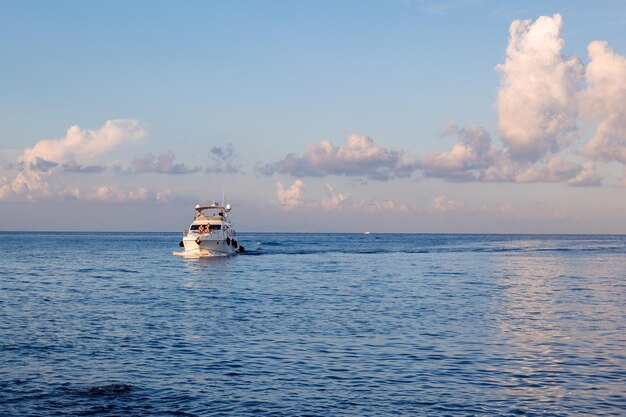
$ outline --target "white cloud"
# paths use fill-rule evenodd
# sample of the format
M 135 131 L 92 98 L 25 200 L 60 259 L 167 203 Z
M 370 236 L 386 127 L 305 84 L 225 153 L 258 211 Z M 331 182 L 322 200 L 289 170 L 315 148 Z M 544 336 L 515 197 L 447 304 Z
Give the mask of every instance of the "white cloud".
M 489 135 L 483 128 L 472 125 L 464 128 L 460 128 L 453 124 L 446 130 L 459 138 L 450 151 L 431 154 L 425 157 L 421 164 L 426 176 L 442 178 L 451 181 L 514 182 L 518 183 L 539 182 L 561 182 L 571 185 L 600 185 L 600 179 L 596 174 L 594 165 L 582 165 L 568 160 L 557 154 L 550 155 L 537 162 L 521 161 L 511 159 L 508 152 L 492 148 Z
M 497 105 L 500 132 L 512 158 L 517 160 L 536 161 L 549 152 L 556 152 L 576 138 L 577 105 L 576 97 L 581 85 L 583 70 L 583 66 L 576 56 L 562 57 L 561 52 L 564 43 L 561 36 L 562 18 L 558 13 L 551 17 L 541 16 L 534 23 L 529 20 L 514 20 L 510 27 L 510 34 L 505 63 L 498 65 L 497 69 L 502 75 L 501 86 L 498 94 Z
M 626 163 L 626 57 L 620 56 L 614 53 L 606 42 L 596 42 L 589 43 L 588 50 L 590 61 L 584 74 L 590 87 L 582 94 L 582 108 L 585 116 L 598 123 L 592 138 L 584 145 L 587 156 Z
M 421 161 L 420 165 L 427 176 L 443 177 L 453 179 L 476 179 L 480 176 L 474 171 L 489 167 L 495 159 L 499 157 L 499 153 L 491 148 L 491 138 L 487 131 L 481 127 L 470 125 L 464 128 L 459 128 L 455 123 L 449 123 L 444 130 L 444 134 L 457 136 L 460 139 L 455 143 L 450 151 L 433 153 L 428 155 Z
M 415 161 L 403 162 L 403 151 L 392 151 L 375 144 L 371 138 L 361 135 L 353 134 L 348 136 L 344 146 L 334 146 L 329 140 L 324 140 L 309 146 L 301 157 L 291 154 L 287 155 L 284 159 L 276 163 L 262 166 L 256 169 L 262 174 L 269 175 L 280 173 L 295 176 L 319 176 L 334 175 L 363 176 L 371 179 L 386 180 L 396 177 L 406 177 L 411 175 L 416 167 Z
M 75 161 L 89 161 L 101 155 L 111 152 L 123 143 L 136 140 L 145 136 L 146 130 L 138 121 L 129 119 L 108 120 L 101 128 L 96 130 L 82 129 L 76 125 L 69 127 L 65 137 L 60 139 L 49 139 L 41 140 L 31 148 L 25 149 L 18 160 L 25 163 L 33 163 L 39 158 L 46 161 L 61 163 Z
M 284 208 L 288 210 L 303 205 L 302 194 L 304 185 L 303 181 L 298 179 L 287 189 L 282 183 L 278 182 L 276 184 L 276 193 L 278 204 Z
M 109 120 L 98 130 L 86 130 L 74 125 L 69 128 L 65 137 L 60 139 L 47 139 L 37 142 L 33 147 L 25 149 L 17 159 L 17 165 L 18 171 L 13 179 L 3 186 L 0 194 L 0 198 L 6 198 L 12 195 L 30 200 L 38 198 L 48 198 L 54 195 L 45 179 L 61 164 L 67 170 L 74 172 L 82 172 L 97 171 L 100 167 L 95 165 L 84 168 L 77 162 L 89 161 L 113 150 L 125 142 L 137 140 L 145 135 L 146 130 L 139 122 L 132 120 Z

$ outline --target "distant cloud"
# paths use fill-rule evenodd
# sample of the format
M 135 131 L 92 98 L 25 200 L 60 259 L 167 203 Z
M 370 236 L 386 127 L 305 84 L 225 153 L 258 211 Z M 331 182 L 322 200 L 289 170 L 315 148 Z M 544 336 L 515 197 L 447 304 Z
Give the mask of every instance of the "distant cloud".
M 481 127 L 470 125 L 464 128 L 459 128 L 455 123 L 449 123 L 444 130 L 444 134 L 457 136 L 460 139 L 453 146 L 449 152 L 439 152 L 428 155 L 421 161 L 420 166 L 425 172 L 425 176 L 441 177 L 451 179 L 472 180 L 481 178 L 480 171 L 489 167 L 496 159 L 500 158 L 500 153 L 491 148 L 491 138 L 487 131 Z
M 210 149 L 210 154 L 212 158 L 216 160 L 223 161 L 229 160 L 233 158 L 235 154 L 234 148 L 231 142 L 226 147 L 222 147 L 214 146 Z
M 564 182 L 573 185 L 600 185 L 600 180 L 596 176 L 595 167 L 590 163 L 583 166 L 558 156 L 553 156 L 543 165 L 533 165 L 518 173 L 515 178 L 515 182 L 523 183 L 532 182 Z
M 65 172 L 90 174 L 93 173 L 100 173 L 105 171 L 106 167 L 99 165 L 95 165 L 83 166 L 79 164 L 74 161 L 69 162 L 62 165 Z
M 147 202 L 169 202 L 179 198 L 171 189 L 167 189 L 156 191 L 146 187 L 139 187 L 135 189 L 125 191 L 114 185 L 103 185 L 98 187 L 93 192 L 86 192 L 76 187 L 67 187 L 57 196 L 66 199 L 73 200 L 94 201 L 110 203 Z
M 380 146 L 375 144 L 371 138 L 360 135 L 353 134 L 348 136 L 344 146 L 334 146 L 331 142 L 326 140 L 318 142 L 308 147 L 302 156 L 291 154 L 287 155 L 284 159 L 278 162 L 257 167 L 257 172 L 268 176 L 277 173 L 300 177 L 309 176 L 320 177 L 330 175 L 361 176 L 371 179 L 386 180 L 397 177 L 408 177 L 415 171 L 416 165 L 415 161 L 403 162 L 403 152 L 387 150 Z
M 325 189 L 327 198 L 320 201 L 320 205 L 323 209 L 331 211 L 341 209 L 349 205 L 351 201 L 350 193 L 339 193 L 335 191 L 334 187 L 329 184 L 326 184 Z
M 58 163 L 51 161 L 46 160 L 40 157 L 36 157 L 33 161 L 27 162 L 21 162 L 21 167 L 27 169 L 42 172 L 48 172 L 52 169 L 59 165 Z
M 190 168 L 180 163 L 174 164 L 175 156 L 171 150 L 164 153 L 156 156 L 151 153 L 146 154 L 144 157 L 133 160 L 131 164 L 131 168 L 126 172 L 131 173 L 148 173 L 171 174 L 186 174 L 195 173 L 202 170 L 198 167 Z
M 444 195 L 439 195 L 433 199 L 430 205 L 430 210 L 443 217 L 456 216 L 460 214 L 469 215 L 473 217 L 500 218 L 535 219 L 561 219 L 565 217 L 565 212 L 561 209 L 554 209 L 542 206 L 532 207 L 515 207 L 508 203 L 494 204 L 484 204 L 474 205 L 451 199 Z
M 400 213 L 407 213 L 412 210 L 409 206 L 403 203 L 398 203 L 391 200 L 383 200 L 375 198 L 368 198 L 353 204 L 350 208 L 371 213 L 391 212 Z
M 212 164 L 203 171 L 208 174 L 219 173 L 235 174 L 241 172 L 240 167 L 234 165 L 233 161 L 236 155 L 234 148 L 232 144 L 229 144 L 225 147 L 213 146 L 208 153 Z
M 561 36 L 562 26 L 562 18 L 558 13 L 553 16 L 542 16 L 533 23 L 529 20 L 514 20 L 510 27 L 510 35 L 505 62 L 496 67 L 502 75 L 501 85 L 498 95 L 497 106 L 499 117 L 499 125 L 503 140 L 513 159 L 534 162 L 540 159 L 548 152 L 556 152 L 576 138 L 577 105 L 576 97 L 581 85 L 584 68 L 579 59 L 574 56 L 562 57 L 561 52 L 564 42 Z
M 0 176 L 0 200 L 3 200 L 8 194 L 11 190 L 10 182 L 9 182 L 7 178 L 2 176 L 1 178 Z
M 94 193 L 88 193 L 83 195 L 79 192 L 77 192 L 77 197 L 85 200 L 106 202 L 113 203 L 140 202 L 170 202 L 175 196 L 172 190 L 168 189 L 160 191 L 155 191 L 145 187 L 140 187 L 134 190 L 124 191 L 114 186 L 99 186 Z
M 463 204 L 449 199 L 444 195 L 440 195 L 435 198 L 431 204 L 431 208 L 436 212 L 441 213 L 445 213 L 453 211 L 461 210 L 463 208 Z
M 582 168 L 575 177 L 568 179 L 567 183 L 572 186 L 597 186 L 601 185 L 601 179 L 596 172 L 595 164 L 591 163 L 585 163 Z
M 585 153 L 591 157 L 617 161 L 626 164 L 626 57 L 620 56 L 614 53 L 606 42 L 591 42 L 588 47 L 590 61 L 584 74 L 589 86 L 582 96 L 582 108 L 585 116 L 598 123 L 592 138 L 585 145 Z
M 286 210 L 291 210 L 297 208 L 308 210 L 316 210 L 321 209 L 327 211 L 348 211 L 373 213 L 386 212 L 394 212 L 398 213 L 407 212 L 411 210 L 407 205 L 389 200 L 382 200 L 374 198 L 370 198 L 354 201 L 349 193 L 337 192 L 333 186 L 329 184 L 325 185 L 326 198 L 319 200 L 303 199 L 303 193 L 305 188 L 303 180 L 297 180 L 288 188 L 279 182 L 276 183 L 277 193 L 277 199 L 276 203 Z
M 302 194 L 304 186 L 304 182 L 298 179 L 288 188 L 284 186 L 281 182 L 276 182 L 276 195 L 278 204 L 285 209 L 289 210 L 299 206 L 303 205 Z

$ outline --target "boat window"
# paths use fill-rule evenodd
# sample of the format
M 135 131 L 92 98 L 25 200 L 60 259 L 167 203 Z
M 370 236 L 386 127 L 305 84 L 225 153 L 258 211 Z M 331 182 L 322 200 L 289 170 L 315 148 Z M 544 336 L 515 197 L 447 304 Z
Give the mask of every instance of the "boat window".
M 211 230 L 221 230 L 221 225 L 219 224 L 211 224 L 210 227 Z

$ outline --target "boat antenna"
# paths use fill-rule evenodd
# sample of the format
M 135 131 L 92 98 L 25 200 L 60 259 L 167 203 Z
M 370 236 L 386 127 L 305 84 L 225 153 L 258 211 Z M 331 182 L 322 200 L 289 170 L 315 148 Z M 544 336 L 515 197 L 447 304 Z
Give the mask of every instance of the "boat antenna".
M 225 198 L 224 199 L 225 195 L 225 189 L 223 185 L 222 199 L 222 203 L 221 205 L 223 208 L 224 204 Z

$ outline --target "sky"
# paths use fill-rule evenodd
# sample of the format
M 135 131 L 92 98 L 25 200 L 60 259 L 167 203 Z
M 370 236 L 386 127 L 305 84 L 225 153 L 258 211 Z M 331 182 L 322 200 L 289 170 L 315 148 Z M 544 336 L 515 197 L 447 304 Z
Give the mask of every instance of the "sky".
M 180 231 L 191 222 L 195 204 L 228 201 L 233 207 L 231 218 L 239 231 L 308 232 L 511 233 L 626 233 L 626 12 L 626 0 L 568 1 L 423 0 L 333 1 L 30 1 L 0 1 L 0 231 Z

